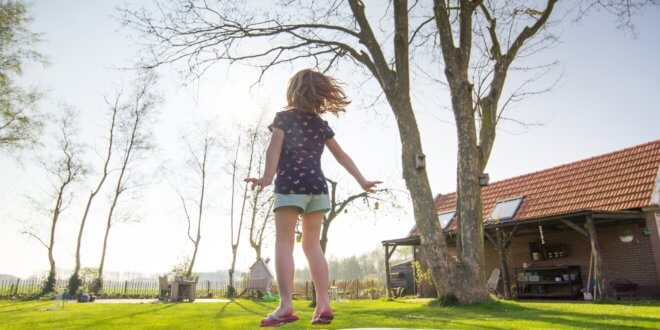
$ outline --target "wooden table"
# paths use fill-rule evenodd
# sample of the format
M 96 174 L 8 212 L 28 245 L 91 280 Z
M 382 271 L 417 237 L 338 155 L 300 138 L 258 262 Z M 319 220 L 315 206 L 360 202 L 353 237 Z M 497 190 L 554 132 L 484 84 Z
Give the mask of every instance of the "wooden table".
M 171 301 L 181 301 L 187 298 L 191 302 L 195 301 L 196 291 L 196 281 L 187 281 L 179 282 L 175 281 L 170 283 L 171 289 Z

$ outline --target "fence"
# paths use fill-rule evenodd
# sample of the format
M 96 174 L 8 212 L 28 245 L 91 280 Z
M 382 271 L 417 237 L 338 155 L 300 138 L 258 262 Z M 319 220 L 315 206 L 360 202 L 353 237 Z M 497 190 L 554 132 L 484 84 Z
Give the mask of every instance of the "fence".
M 160 290 L 158 281 L 156 280 L 145 280 L 117 281 L 105 280 L 99 296 L 105 298 L 146 298 L 151 297 L 156 298 L 159 294 Z M 0 280 L 0 298 L 35 296 L 40 293 L 44 282 L 44 278 L 30 278 L 26 279 L 14 279 Z M 218 297 L 227 295 L 228 285 L 228 281 L 201 281 L 197 283 L 196 297 Z M 240 293 L 245 287 L 248 281 L 240 280 L 235 282 L 235 288 Z M 59 289 L 63 289 L 67 287 L 68 279 L 58 279 L 55 287 Z M 81 287 L 81 291 L 88 291 L 88 283 L 83 283 Z
M 386 289 L 384 283 L 378 280 L 332 280 L 330 284 L 330 292 L 333 297 L 339 299 L 377 299 L 385 296 Z M 112 281 L 108 280 L 104 281 L 103 289 L 98 296 L 104 298 L 156 298 L 160 292 L 158 280 Z M 37 278 L 29 278 L 27 279 L 14 279 L 0 280 L 0 299 L 14 297 L 21 297 L 39 295 L 45 279 Z M 196 297 L 221 297 L 227 294 L 228 285 L 227 281 L 201 281 L 197 283 Z M 294 284 L 294 294 L 297 299 L 311 299 L 313 287 L 311 281 L 299 281 Z M 238 295 L 247 285 L 247 279 L 236 281 L 235 285 Z M 57 279 L 56 288 L 67 288 L 67 279 Z M 86 291 L 88 287 L 87 283 L 83 283 L 81 290 Z M 277 293 L 278 287 L 274 283 L 272 291 Z
M 378 299 L 382 297 L 386 297 L 386 286 L 382 281 L 378 280 L 366 279 L 368 280 L 334 280 L 330 281 L 330 286 L 329 291 L 331 295 L 331 299 Z M 294 295 L 300 299 L 311 299 L 313 287 L 311 281 L 302 281 L 294 283 Z M 277 287 L 275 284 L 273 291 L 277 291 Z

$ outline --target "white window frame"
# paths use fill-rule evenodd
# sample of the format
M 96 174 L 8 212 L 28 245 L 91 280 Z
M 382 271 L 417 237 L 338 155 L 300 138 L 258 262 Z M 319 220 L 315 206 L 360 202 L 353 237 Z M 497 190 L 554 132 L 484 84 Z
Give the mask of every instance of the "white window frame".
M 456 211 L 457 210 L 451 210 L 453 211 L 449 211 L 437 214 L 438 218 L 439 221 L 443 230 L 447 228 L 451 223 L 451 220 L 455 217 Z M 442 221 L 440 217 L 448 214 L 452 214 L 452 215 L 444 226 L 442 223 Z
M 520 207 L 525 196 L 523 195 L 524 196 L 520 196 L 503 200 L 496 201 L 496 202 L 491 211 L 489 218 L 489 220 L 494 221 L 500 221 L 509 220 L 513 218 L 517 212 Z M 498 211 L 498 206 L 503 204 L 506 203 L 512 202 L 514 201 L 518 201 L 510 216 L 502 217 L 494 217 L 494 214 L 497 209 Z

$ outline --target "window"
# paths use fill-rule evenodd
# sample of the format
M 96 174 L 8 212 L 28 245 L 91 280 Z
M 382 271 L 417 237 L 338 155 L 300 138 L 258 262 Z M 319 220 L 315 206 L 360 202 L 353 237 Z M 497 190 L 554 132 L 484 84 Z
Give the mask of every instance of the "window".
M 455 211 L 449 211 L 451 212 L 447 212 L 438 214 L 438 216 L 441 226 L 442 229 L 446 229 L 449 224 L 450 224 L 451 220 L 454 216 L 455 215 Z
M 495 205 L 492 211 L 489 220 L 507 220 L 513 218 L 521 203 L 523 196 L 516 198 L 502 201 L 498 201 Z

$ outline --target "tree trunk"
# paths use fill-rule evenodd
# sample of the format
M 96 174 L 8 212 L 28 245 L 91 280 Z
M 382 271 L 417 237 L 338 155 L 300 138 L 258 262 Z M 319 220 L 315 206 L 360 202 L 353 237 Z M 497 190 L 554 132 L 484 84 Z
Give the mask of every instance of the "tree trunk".
M 484 264 L 484 241 L 481 193 L 479 178 L 482 172 L 479 157 L 478 145 L 473 107 L 471 99 L 472 87 L 468 82 L 452 87 L 452 102 L 457 125 L 458 149 L 457 200 L 461 202 L 457 210 L 457 217 L 460 228 L 459 234 L 461 238 L 458 258 L 462 266 L 463 273 L 456 285 L 462 293 L 462 301 L 471 302 L 486 300 L 488 296 L 485 283 Z
M 70 177 L 61 185 L 59 190 L 58 195 L 55 206 L 53 210 L 53 215 L 51 224 L 51 228 L 49 238 L 49 245 L 47 246 L 49 263 L 50 270 L 49 271 L 49 275 L 46 281 L 42 290 L 42 294 L 50 293 L 54 291 L 56 276 L 56 265 L 53 253 L 54 248 L 56 227 L 59 218 L 61 207 L 62 209 L 64 191 L 66 187 L 71 181 Z
M 232 298 L 236 295 L 236 291 L 234 283 L 234 279 L 235 267 L 237 252 L 238 245 L 232 245 L 232 262 L 231 267 L 229 271 L 229 286 L 228 297 Z
M 107 250 L 107 244 L 110 230 L 112 225 L 111 223 L 112 211 L 111 211 L 107 221 L 106 228 L 104 236 L 102 251 L 99 267 L 98 272 L 98 277 L 100 280 L 103 276 L 105 258 Z
M 455 294 L 460 300 L 464 298 L 453 284 L 460 276 L 450 258 L 445 236 L 440 227 L 435 208 L 433 197 L 425 168 L 416 168 L 416 155 L 423 155 L 419 131 L 409 98 L 402 100 L 395 100 L 388 98 L 395 113 L 402 145 L 402 153 L 403 175 L 413 203 L 414 218 L 420 234 L 422 248 L 427 257 L 427 261 L 438 296 L 443 296 L 449 294 Z
M 80 256 L 81 246 L 81 242 L 85 226 L 88 213 L 92 203 L 94 197 L 96 193 L 92 192 L 89 197 L 86 205 L 83 217 L 81 221 L 77 238 L 76 249 L 75 260 L 75 264 L 73 273 L 72 277 L 78 274 L 80 270 L 81 266 L 81 260 Z M 75 292 L 70 293 L 75 295 Z
M 188 268 L 185 275 L 187 276 L 185 277 L 190 277 L 192 274 L 193 267 L 195 262 L 199 244 L 199 239 L 195 242 L 194 247 L 194 249 L 192 257 L 188 266 Z

